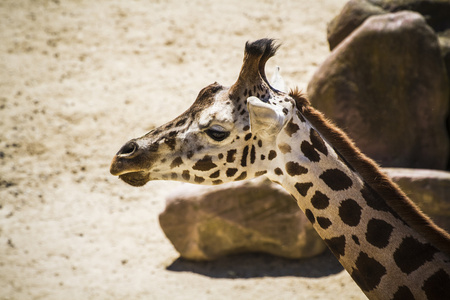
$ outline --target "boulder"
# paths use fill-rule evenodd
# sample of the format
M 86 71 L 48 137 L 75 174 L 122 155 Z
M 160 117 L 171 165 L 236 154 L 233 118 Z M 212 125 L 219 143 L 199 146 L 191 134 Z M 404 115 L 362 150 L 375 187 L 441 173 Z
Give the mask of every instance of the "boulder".
M 331 51 L 354 30 L 361 25 L 364 20 L 371 16 L 380 14 L 403 11 L 401 10 L 413 11 L 423 15 L 428 25 L 432 27 L 435 32 L 440 32 L 450 28 L 450 1 L 446 0 L 359 0 L 350 0 L 344 7 L 338 16 L 337 16 L 328 24 L 328 40 Z
M 382 14 L 387 13 L 384 9 L 365 0 L 351 0 L 346 3 L 339 15 L 334 18 L 328 25 L 327 30 L 327 37 L 330 49 L 332 50 L 343 40 L 352 32 L 364 22 L 370 16 Z
M 433 219 L 433 221 L 447 231 L 450 232 L 450 172 L 434 170 L 395 168 L 385 168 L 384 170 L 388 176 L 392 178 L 410 198 L 414 202 L 421 208 L 423 212 Z
M 334 49 L 330 55 L 318 69 L 309 83 L 308 94 L 312 104 L 346 131 L 362 151 L 385 167 L 399 167 L 441 169 L 446 169 L 449 150 L 449 142 L 445 125 L 449 103 L 449 95 L 448 80 L 436 35 L 421 15 L 411 12 L 401 12 L 372 16 L 365 21 Z
M 181 189 L 173 193 L 167 200 L 166 208 L 159 216 L 160 225 L 166 235 L 183 258 L 194 260 L 211 260 L 225 255 L 248 252 L 262 252 L 282 257 L 295 259 L 314 256 L 323 252 L 326 247 L 323 242 L 291 196 L 285 190 L 264 178 L 249 181 L 244 181 L 212 187 L 189 185 L 183 185 Z

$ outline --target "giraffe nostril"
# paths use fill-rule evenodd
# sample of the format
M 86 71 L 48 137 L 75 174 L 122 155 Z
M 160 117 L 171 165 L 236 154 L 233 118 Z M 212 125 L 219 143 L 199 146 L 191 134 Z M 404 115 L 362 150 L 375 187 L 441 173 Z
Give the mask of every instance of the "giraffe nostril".
M 118 156 L 125 157 L 131 157 L 134 153 L 135 155 L 137 148 L 138 150 L 138 145 L 133 141 L 129 141 L 131 142 L 128 142 L 120 149 L 116 155 Z

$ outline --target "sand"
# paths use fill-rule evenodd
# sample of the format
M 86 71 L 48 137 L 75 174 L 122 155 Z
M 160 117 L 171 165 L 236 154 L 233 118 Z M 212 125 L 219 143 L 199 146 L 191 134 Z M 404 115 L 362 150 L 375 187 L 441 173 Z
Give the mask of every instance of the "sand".
M 330 253 L 308 260 L 286 260 L 259 254 L 234 256 L 207 263 L 195 263 L 182 260 L 159 228 L 158 215 L 164 208 L 166 196 L 182 183 L 172 182 L 151 182 L 141 188 L 132 188 L 109 174 L 109 165 L 113 156 L 128 139 L 142 135 L 151 129 L 172 119 L 188 108 L 201 88 L 215 81 L 225 85 L 233 85 L 240 69 L 245 41 L 266 37 L 277 38 L 283 45 L 277 56 L 268 63 L 268 76 L 278 64 L 288 86 L 305 88 L 314 71 L 329 53 L 326 37 L 326 24 L 344 6 L 345 0 L 287 1 L 116 1 L 2 0 L 0 6 L 0 299 L 365 299 L 364 295 Z

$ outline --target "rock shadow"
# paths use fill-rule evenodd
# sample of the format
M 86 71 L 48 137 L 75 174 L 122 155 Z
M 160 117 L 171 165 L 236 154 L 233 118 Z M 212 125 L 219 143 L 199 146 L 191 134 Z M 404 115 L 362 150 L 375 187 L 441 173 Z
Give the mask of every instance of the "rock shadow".
M 260 253 L 232 255 L 218 259 L 214 261 L 200 262 L 192 261 L 181 258 L 177 259 L 165 269 L 176 272 L 191 272 L 214 278 L 248 278 L 271 277 L 281 277 L 288 276 L 317 278 L 327 276 L 341 272 L 343 268 L 331 252 L 327 249 L 324 253 L 313 258 L 301 259 L 288 259 Z

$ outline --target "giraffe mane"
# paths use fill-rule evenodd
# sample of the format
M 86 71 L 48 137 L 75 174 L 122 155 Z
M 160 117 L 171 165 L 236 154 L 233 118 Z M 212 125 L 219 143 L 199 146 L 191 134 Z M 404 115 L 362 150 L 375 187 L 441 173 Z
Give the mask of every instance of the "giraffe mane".
M 407 224 L 429 240 L 433 245 L 445 253 L 450 257 L 450 234 L 438 226 L 427 216 L 423 213 L 417 205 L 408 198 L 405 194 L 379 167 L 375 162 L 360 151 L 349 137 L 340 129 L 330 121 L 326 119 L 322 113 L 312 107 L 308 101 L 296 87 L 295 89 L 290 91 L 289 95 L 295 100 L 297 108 L 302 114 L 344 158 L 362 177 L 367 184 L 380 196 L 386 201 L 387 205 L 397 213 Z

